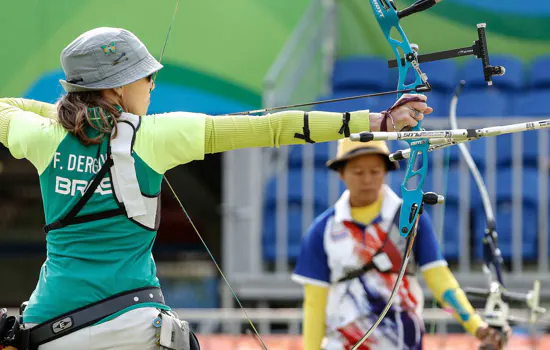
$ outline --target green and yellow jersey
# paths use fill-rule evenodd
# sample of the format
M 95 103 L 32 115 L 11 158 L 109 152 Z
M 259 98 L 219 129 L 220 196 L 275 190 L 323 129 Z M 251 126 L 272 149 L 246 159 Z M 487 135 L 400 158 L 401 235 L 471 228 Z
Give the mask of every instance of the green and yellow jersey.
M 40 323 L 70 311 L 132 289 L 159 285 L 151 250 L 157 233 L 136 224 L 123 215 L 70 226 L 48 232 L 47 237 L 47 258 L 42 267 L 39 280 L 24 314 L 25 323 Z M 281 145 L 304 144 L 304 140 L 294 137 L 303 132 L 304 120 L 302 111 L 289 111 L 263 116 L 223 116 L 213 117 L 202 114 L 179 112 L 142 116 L 135 140 L 132 155 L 141 192 L 148 197 L 160 193 L 163 173 L 176 166 L 203 159 L 205 154 L 250 147 L 277 147 Z M 107 158 L 108 138 L 98 145 L 85 146 L 73 135 L 67 132 L 57 120 L 56 106 L 36 101 L 21 99 L 0 99 L 0 143 L 7 147 L 15 158 L 28 160 L 37 168 L 44 205 L 46 223 L 51 223 L 64 217 L 79 200 L 86 188 Z M 342 125 L 342 113 L 309 112 L 310 138 L 317 142 L 333 141 L 345 136 L 339 132 Z M 117 208 L 117 203 L 111 189 L 109 178 L 105 177 L 80 213 L 84 215 Z M 369 130 L 369 111 L 352 112 L 349 126 L 351 133 Z M 154 304 L 142 304 L 138 306 L 167 307 Z

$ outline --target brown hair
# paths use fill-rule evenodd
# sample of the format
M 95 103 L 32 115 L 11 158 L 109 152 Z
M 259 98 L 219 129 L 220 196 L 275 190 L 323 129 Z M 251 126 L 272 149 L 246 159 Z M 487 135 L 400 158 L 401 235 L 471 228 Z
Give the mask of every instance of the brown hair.
M 117 133 L 117 119 L 120 117 L 121 113 L 115 106 L 104 97 L 101 91 L 88 91 L 84 92 L 71 92 L 66 94 L 59 100 L 57 109 L 59 123 L 70 133 L 75 136 L 85 145 L 100 144 L 106 135 L 110 135 L 113 130 Z M 89 137 L 86 132 L 90 127 L 98 131 L 100 135 L 96 137 Z

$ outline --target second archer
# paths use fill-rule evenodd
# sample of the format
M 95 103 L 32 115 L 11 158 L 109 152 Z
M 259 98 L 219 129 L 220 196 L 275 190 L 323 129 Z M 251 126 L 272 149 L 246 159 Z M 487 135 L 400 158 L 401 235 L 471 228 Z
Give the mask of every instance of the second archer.
M 296 282 L 304 285 L 304 350 L 334 350 L 349 349 L 357 343 L 378 317 L 387 303 L 402 261 L 404 240 L 399 233 L 398 217 L 402 199 L 385 184 L 385 175 L 398 167 L 398 163 L 390 161 L 388 148 L 382 140 L 363 143 L 343 139 L 339 141 L 336 157 L 327 163 L 328 167 L 339 174 L 347 189 L 333 207 L 317 217 L 304 237 L 300 256 L 293 277 Z M 501 348 L 502 340 L 495 330 L 489 328 L 475 312 L 450 270 L 441 252 L 429 215 L 425 213 L 420 217 L 417 236 L 413 250 L 414 261 L 409 265 L 395 303 L 381 323 L 359 349 L 410 350 L 421 350 L 424 331 L 422 315 L 424 296 L 417 279 L 417 271 L 421 272 L 429 288 L 440 303 L 452 310 L 455 317 L 469 333 L 476 336 L 485 345 L 493 345 L 495 350 Z

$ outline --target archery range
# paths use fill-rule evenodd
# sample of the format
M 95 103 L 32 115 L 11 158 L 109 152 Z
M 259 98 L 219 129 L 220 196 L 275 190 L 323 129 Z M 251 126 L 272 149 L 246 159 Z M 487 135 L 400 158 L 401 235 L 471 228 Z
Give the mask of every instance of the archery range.
M 480 2 L 473 0 L 418 1 L 422 9 L 403 14 L 400 21 L 414 57 L 429 83 L 428 104 L 435 110 L 421 122 L 426 131 L 466 129 L 459 148 L 455 141 L 435 137 L 425 144 L 423 159 L 428 164 L 421 193 L 433 192 L 444 197 L 444 202 L 423 208 L 431 218 L 445 261 L 481 316 L 492 297 L 507 302 L 512 333 L 507 349 L 545 349 L 550 347 L 550 314 L 545 312 L 550 300 L 549 150 L 548 128 L 550 91 L 550 41 L 549 37 L 550 3 L 539 1 L 530 6 L 510 0 Z M 379 1 L 350 0 L 204 1 L 171 0 L 133 2 L 96 0 L 66 1 L 4 1 L 1 6 L 7 15 L 0 24 L 4 46 L 0 59 L 4 67 L 0 98 L 15 97 L 55 103 L 64 92 L 58 80 L 64 78 L 58 54 L 77 34 L 98 26 L 127 28 L 138 35 L 157 59 L 162 55 L 163 70 L 157 75 L 148 114 L 182 111 L 216 116 L 249 111 L 271 111 L 280 106 L 305 105 L 296 109 L 342 113 L 362 110 L 383 111 L 395 104 L 397 93 L 365 98 L 351 97 L 398 90 L 398 81 L 418 86 L 424 80 L 412 69 L 400 76 L 397 60 L 382 31 L 381 11 L 396 12 Z M 325 163 L 337 153 L 337 142 L 237 150 L 205 156 L 204 160 L 173 168 L 165 175 L 171 182 L 162 186 L 162 219 L 153 250 L 159 279 L 167 303 L 189 322 L 204 349 L 301 349 L 303 289 L 290 278 L 300 256 L 302 238 L 315 218 L 333 205 L 345 189 L 337 174 L 326 169 Z M 14 159 L 7 148 L 0 145 L 0 303 L 12 316 L 33 291 L 46 254 L 45 223 L 39 181 L 31 162 Z M 447 310 L 438 307 L 425 283 L 419 278 L 424 295 L 424 349 L 477 349 L 479 342 L 462 328 Z M 400 195 L 411 151 L 405 133 L 392 138 L 384 137 L 391 153 L 399 152 L 401 168 L 386 175 L 387 186 Z M 478 130 L 515 124 L 522 126 L 507 135 L 481 134 Z M 395 0 L 397 9 L 415 9 L 413 0 Z M 489 285 L 486 269 L 501 261 Z M 176 198 L 180 199 L 193 222 L 188 221 Z M 211 257 L 218 261 L 225 278 L 221 276 Z M 339 100 L 310 106 L 311 101 Z M 489 286 L 499 287 L 498 293 L 488 293 Z

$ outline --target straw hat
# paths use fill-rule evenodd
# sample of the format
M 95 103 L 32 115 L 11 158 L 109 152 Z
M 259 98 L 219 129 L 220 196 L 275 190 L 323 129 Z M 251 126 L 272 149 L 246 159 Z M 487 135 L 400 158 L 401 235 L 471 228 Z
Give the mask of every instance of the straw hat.
M 349 138 L 339 139 L 336 157 L 326 162 L 326 166 L 331 169 L 336 171 L 347 161 L 358 156 L 369 154 L 378 154 L 382 156 L 386 162 L 388 171 L 399 169 L 399 164 L 394 161 L 390 161 L 389 156 L 390 152 L 385 142 L 383 141 L 357 142 L 352 142 Z

